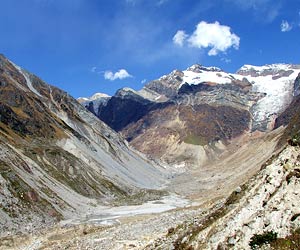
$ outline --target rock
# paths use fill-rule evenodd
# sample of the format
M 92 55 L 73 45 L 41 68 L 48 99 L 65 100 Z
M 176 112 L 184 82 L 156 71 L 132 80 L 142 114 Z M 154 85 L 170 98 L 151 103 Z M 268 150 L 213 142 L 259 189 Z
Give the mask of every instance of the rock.
M 188 241 L 188 237 L 186 236 L 182 239 L 181 244 L 187 243 L 186 242 Z
M 39 197 L 38 193 L 36 191 L 32 190 L 27 192 L 27 197 L 28 197 L 30 201 L 34 202 L 38 202 L 40 200 Z
M 242 190 L 240 186 L 238 187 L 237 187 L 235 191 L 236 193 L 240 193 Z
M 235 245 L 236 241 L 234 237 L 230 237 L 228 240 L 228 244 L 231 245 Z
M 175 230 L 173 227 L 168 229 L 168 234 L 172 234 Z

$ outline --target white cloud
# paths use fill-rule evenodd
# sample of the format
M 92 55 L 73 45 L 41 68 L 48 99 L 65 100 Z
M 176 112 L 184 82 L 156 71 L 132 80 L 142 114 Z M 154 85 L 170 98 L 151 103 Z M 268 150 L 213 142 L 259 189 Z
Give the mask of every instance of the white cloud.
M 183 44 L 188 36 L 185 32 L 186 31 L 180 30 L 178 30 L 176 34 L 175 34 L 173 38 L 173 42 L 177 45 L 181 47 L 183 46 Z
M 290 22 L 287 21 L 285 20 L 284 19 L 281 23 L 280 27 L 282 32 L 287 32 L 291 30 L 292 29 L 292 25 L 288 23 Z
M 145 84 L 147 81 L 147 79 L 143 79 L 141 82 L 141 84 Z
M 91 72 L 96 73 L 97 69 L 98 68 L 94 66 L 94 67 L 91 68 Z
M 117 79 L 123 80 L 122 79 L 133 77 L 131 76 L 133 75 L 131 75 L 124 69 L 120 69 L 120 70 L 114 73 L 111 71 L 105 71 L 104 73 L 104 77 L 106 80 L 110 80 L 113 81 Z
M 226 52 L 229 48 L 234 47 L 232 48 L 239 49 L 240 38 L 236 34 L 232 33 L 229 26 L 222 25 L 218 22 L 213 23 L 209 23 L 202 21 L 196 26 L 196 30 L 189 37 L 185 32 L 181 30 L 177 31 L 177 32 L 173 38 L 173 42 L 178 45 L 183 46 L 184 42 L 187 41 L 189 46 L 198 48 L 202 49 L 203 48 L 211 48 L 208 53 L 209 56 L 214 56 L 221 52 Z

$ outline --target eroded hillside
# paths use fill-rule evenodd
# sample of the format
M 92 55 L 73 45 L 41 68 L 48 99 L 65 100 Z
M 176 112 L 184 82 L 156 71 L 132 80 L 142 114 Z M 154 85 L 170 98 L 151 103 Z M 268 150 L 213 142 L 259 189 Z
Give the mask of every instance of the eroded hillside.
M 1 233 L 8 233 L 10 229 L 25 230 L 55 222 L 63 218 L 69 218 L 77 214 L 87 213 L 101 206 L 114 203 L 119 204 L 138 203 L 145 200 L 145 193 L 149 199 L 161 196 L 160 188 L 166 183 L 167 175 L 162 168 L 146 159 L 139 153 L 129 148 L 126 142 L 116 133 L 90 113 L 75 100 L 65 92 L 47 84 L 37 77 L 17 66 L 1 55 L 0 60 L 0 165 L 1 190 L 0 194 L 1 218 Z

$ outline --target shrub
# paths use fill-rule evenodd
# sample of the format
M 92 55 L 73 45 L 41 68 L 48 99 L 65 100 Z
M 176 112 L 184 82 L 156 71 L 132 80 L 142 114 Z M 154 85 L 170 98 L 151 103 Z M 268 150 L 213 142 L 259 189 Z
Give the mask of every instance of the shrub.
M 284 237 L 286 238 L 279 238 L 271 243 L 270 245 L 272 250 L 299 250 L 300 248 L 300 228 L 297 228 L 291 235 Z
M 262 234 L 256 234 L 252 236 L 250 240 L 249 245 L 252 248 L 250 249 L 255 249 L 260 246 L 264 244 L 268 244 L 277 239 L 277 233 L 272 231 L 269 231 Z
M 292 138 L 289 139 L 288 142 L 291 146 L 300 146 L 300 133 L 298 133 L 294 135 L 293 134 Z

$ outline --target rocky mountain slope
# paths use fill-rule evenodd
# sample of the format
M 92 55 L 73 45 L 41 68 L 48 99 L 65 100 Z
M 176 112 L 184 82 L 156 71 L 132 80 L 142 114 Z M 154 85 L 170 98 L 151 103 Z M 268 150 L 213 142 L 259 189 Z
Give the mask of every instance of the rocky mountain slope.
M 171 73 L 149 83 L 141 91 L 135 91 L 127 88 L 119 90 L 114 96 L 100 106 L 98 110 L 94 110 L 91 103 L 85 106 L 92 111 L 103 121 L 115 130 L 120 131 L 132 146 L 151 157 L 170 163 L 190 165 L 203 165 L 205 160 L 217 158 L 226 145 L 230 144 L 231 140 L 247 133 L 256 131 L 264 133 L 273 129 L 275 120 L 288 106 L 299 90 L 299 81 L 300 65 L 273 64 L 259 67 L 248 65 L 244 66 L 234 74 L 227 73 L 216 67 L 206 67 L 199 65 L 194 65 L 184 71 L 175 70 Z M 158 138 L 154 141 L 149 139 Z
M 21 68 L 0 55 L 0 188 L 0 222 L 1 233 L 7 233 L 12 229 L 20 230 L 36 226 L 47 225 L 63 218 L 70 218 L 77 214 L 87 213 L 98 209 L 107 204 L 124 204 L 143 201 L 146 194 L 150 198 L 160 196 L 160 191 L 154 191 L 161 188 L 165 183 L 167 175 L 163 169 L 130 148 L 120 135 L 115 132 L 89 112 L 67 93 L 44 82 L 36 76 Z
M 300 176 L 299 160 L 300 154 L 299 148 L 288 146 L 278 155 L 269 160 L 256 175 L 251 178 L 242 185 L 237 187 L 228 198 L 218 203 L 209 211 L 204 211 L 190 220 L 176 226 L 175 228 L 169 229 L 167 234 L 147 246 L 146 249 L 250 249 L 255 235 L 266 235 L 266 233 L 272 234 L 279 238 L 284 238 L 292 233 L 299 234 L 298 240 L 293 243 L 287 240 L 280 243 L 271 243 L 274 248 L 268 247 L 267 238 L 265 240 L 257 241 L 258 248 L 264 244 L 266 245 L 264 249 L 298 249 L 300 236 L 299 232 L 300 226 L 300 212 L 299 208 L 300 202 L 299 196 L 300 186 L 299 180 Z
M 254 249 L 299 249 L 300 243 L 300 212 L 299 208 L 300 148 L 289 145 L 279 151 L 257 168 L 252 175 L 245 177 L 243 173 L 236 175 L 242 168 L 238 170 L 224 163 L 231 170 L 229 175 L 235 175 L 235 183 L 225 180 L 210 190 L 205 192 L 206 201 L 200 204 L 155 215 L 140 216 L 132 218 L 123 218 L 118 225 L 106 227 L 89 224 L 84 224 L 73 227 L 60 227 L 33 236 L 27 235 L 20 238 L 6 238 L 1 245 L 6 249 L 11 249 L 12 243 L 18 249 L 66 249 L 136 249 L 240 249 L 251 250 L 251 242 L 261 243 L 261 248 Z M 252 154 L 251 160 L 242 163 L 247 165 L 256 160 L 256 156 Z M 253 152 L 245 147 L 244 152 L 244 156 Z M 276 236 L 271 243 L 267 235 Z M 215 196 L 217 188 L 222 196 Z M 210 176 L 210 182 L 214 182 L 214 176 Z M 259 235 L 261 240 L 254 241 Z M 270 143 L 270 137 L 264 139 Z M 186 182 L 185 189 L 190 189 Z M 202 188 L 204 183 L 198 183 Z M 232 186 L 228 189 L 228 184 Z

